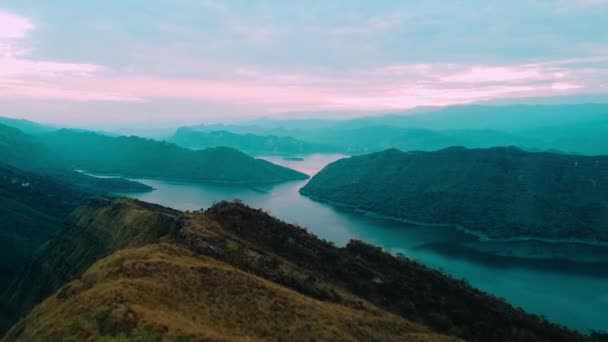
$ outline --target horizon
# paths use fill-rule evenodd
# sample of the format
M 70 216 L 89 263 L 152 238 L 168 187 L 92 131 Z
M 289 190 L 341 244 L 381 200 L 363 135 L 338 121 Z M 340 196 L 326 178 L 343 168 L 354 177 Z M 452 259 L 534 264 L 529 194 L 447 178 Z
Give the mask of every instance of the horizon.
M 549 101 L 502 103 L 484 102 L 443 106 L 435 106 L 417 107 L 402 111 L 367 112 L 369 111 L 354 112 L 350 111 L 348 116 L 323 116 L 323 112 L 314 117 L 314 113 L 293 112 L 286 116 L 259 116 L 236 118 L 225 120 L 201 120 L 165 122 L 157 126 L 140 127 L 136 122 L 101 125 L 94 123 L 74 123 L 66 121 L 61 118 L 55 121 L 42 121 L 27 116 L 7 115 L 0 114 L 0 119 L 19 120 L 51 127 L 55 129 L 66 129 L 85 130 L 105 134 L 131 135 L 152 138 L 165 138 L 181 127 L 202 126 L 224 126 L 228 128 L 232 125 L 237 126 L 258 125 L 271 122 L 286 123 L 313 121 L 342 123 L 353 120 L 370 118 L 418 116 L 456 107 L 501 107 L 505 108 L 522 107 L 551 107 L 597 105 L 608 105 L 608 101 L 593 101 L 574 103 L 567 102 L 563 103 Z M 293 114 L 302 114 L 299 117 Z
M 67 1 L 63 9 L 48 3 L 27 3 L 10 0 L 0 6 L 0 116 L 19 117 L 38 122 L 71 125 L 75 127 L 107 129 L 145 124 L 155 129 L 205 122 L 247 122 L 262 117 L 281 119 L 301 118 L 340 119 L 407 111 L 417 108 L 482 103 L 587 102 L 589 98 L 608 103 L 608 28 L 601 24 L 608 13 L 608 0 L 573 0 L 521 1 L 490 5 L 475 1 L 407 3 L 380 2 L 355 4 L 343 1 L 309 5 L 268 1 L 252 3 L 241 1 L 162 1 L 116 4 Z

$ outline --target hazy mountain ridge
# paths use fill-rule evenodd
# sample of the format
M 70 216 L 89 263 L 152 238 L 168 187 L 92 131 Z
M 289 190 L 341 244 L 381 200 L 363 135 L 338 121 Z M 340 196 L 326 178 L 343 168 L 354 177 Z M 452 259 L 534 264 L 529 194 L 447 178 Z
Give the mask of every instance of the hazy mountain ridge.
M 545 153 L 532 153 L 513 148 L 469 149 L 461 148 L 450 148 L 434 152 L 403 152 L 392 150 L 340 160 L 329 165 L 315 176 L 301 189 L 301 193 L 319 199 L 393 217 L 434 224 L 455 224 L 493 238 L 533 237 L 563 239 L 582 239 L 608 241 L 608 208 L 605 199 L 608 194 L 608 157 L 590 157 Z
M 223 339 L 248 338 L 269 340 L 319 338 L 323 339 L 404 340 L 444 341 L 449 339 L 435 332 L 460 336 L 472 341 L 499 340 L 528 341 L 532 340 L 583 341 L 584 337 L 513 308 L 499 300 L 405 258 L 395 258 L 377 248 L 355 241 L 340 249 L 311 235 L 302 229 L 279 221 L 260 211 L 235 203 L 222 202 L 203 212 L 185 213 L 125 198 L 95 198 L 72 214 L 63 233 L 44 247 L 21 278 L 37 280 L 18 282 L 9 295 L 20 297 L 19 302 L 33 304 L 45 293 L 61 288 L 11 329 L 4 340 L 23 340 L 45 338 L 136 338 L 153 339 L 206 338 Z
M 337 149 L 329 146 L 302 141 L 288 136 L 284 136 L 244 134 L 239 134 L 226 131 L 201 131 L 186 127 L 180 127 L 169 141 L 183 147 L 194 149 L 201 149 L 213 147 L 228 147 L 236 149 L 252 155 L 297 155 L 324 152 L 333 152 Z
M 97 194 L 102 194 L 108 192 L 143 192 L 152 190 L 151 188 L 143 184 L 121 178 L 97 178 L 73 171 L 70 164 L 66 162 L 65 157 L 53 153 L 39 140 L 35 136 L 27 135 L 18 129 L 0 124 L 0 163 L 6 164 L 44 176 L 52 178 L 58 182 L 80 187 L 82 191 Z
M 226 148 L 213 148 L 196 151 L 192 151 L 167 142 L 141 138 L 133 136 L 112 137 L 90 132 L 83 132 L 68 130 L 58 130 L 58 131 L 38 136 L 41 143 L 53 153 L 62 157 L 74 168 L 83 169 L 93 173 L 114 174 L 137 178 L 161 178 L 197 182 L 242 183 L 273 183 L 308 178 L 308 176 L 293 170 L 251 157 L 234 149 Z
M 404 150 L 435 150 L 452 146 L 465 146 L 470 148 L 508 146 L 516 146 L 530 150 L 551 150 L 592 155 L 608 154 L 608 125 L 608 104 L 570 104 L 566 105 L 504 105 L 500 106 L 478 105 L 465 105 L 440 108 L 432 108 L 343 120 L 301 119 L 261 119 L 241 124 L 221 125 L 207 125 L 189 126 L 193 130 L 208 132 L 220 130 L 242 135 L 250 134 L 289 137 L 313 143 L 332 146 L 337 152 L 357 154 L 380 151 L 389 148 L 398 148 Z
M 20 168 L 32 168 L 41 167 L 46 164 L 48 160 L 48 156 L 41 145 L 32 137 L 24 133 L 20 130 L 16 128 L 0 124 L 0 163 L 10 164 Z
M 48 125 L 42 124 L 32 121 L 23 119 L 19 119 L 4 117 L 0 117 L 0 125 L 3 125 L 13 127 L 27 134 L 35 134 L 44 133 L 56 130 L 58 128 Z

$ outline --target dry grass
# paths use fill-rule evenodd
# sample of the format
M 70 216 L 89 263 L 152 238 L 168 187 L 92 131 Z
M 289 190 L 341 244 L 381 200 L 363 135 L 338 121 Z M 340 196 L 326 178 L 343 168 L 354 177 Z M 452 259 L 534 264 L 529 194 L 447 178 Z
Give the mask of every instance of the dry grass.
M 361 310 L 312 299 L 294 291 L 210 258 L 196 255 L 182 248 L 169 244 L 155 244 L 140 248 L 119 251 L 93 265 L 81 278 L 68 284 L 33 310 L 27 317 L 10 331 L 4 340 L 37 341 L 131 340 L 140 341 L 182 340 L 307 341 L 330 340 L 352 341 L 356 340 L 377 341 L 442 341 L 451 339 L 432 333 L 426 328 L 408 321 L 398 316 L 365 306 Z

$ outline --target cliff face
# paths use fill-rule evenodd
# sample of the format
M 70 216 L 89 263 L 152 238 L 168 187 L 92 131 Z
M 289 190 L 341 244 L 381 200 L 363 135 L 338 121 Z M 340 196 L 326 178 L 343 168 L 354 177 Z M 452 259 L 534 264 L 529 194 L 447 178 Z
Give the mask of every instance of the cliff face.
M 64 231 L 43 248 L 11 292 L 17 294 L 12 299 L 25 312 L 46 294 L 56 290 L 7 333 L 5 340 L 126 338 L 146 340 L 212 339 L 217 340 L 395 340 L 440 341 L 462 338 L 479 341 L 494 340 L 530 341 L 535 340 L 570 341 L 585 340 L 582 336 L 515 309 L 499 300 L 405 258 L 395 258 L 374 247 L 354 241 L 344 248 L 338 248 L 311 235 L 301 228 L 284 223 L 259 210 L 252 209 L 238 203 L 221 202 L 204 212 L 181 212 L 125 198 L 96 198 L 72 214 Z
M 393 150 L 340 160 L 329 165 L 319 173 L 302 189 L 301 193 L 318 199 L 380 214 L 419 222 L 441 224 L 456 224 L 494 238 L 529 236 L 562 239 L 574 238 L 608 241 L 608 204 L 608 156 L 591 157 L 546 153 L 532 153 L 513 148 L 469 149 L 461 148 L 449 148 L 435 152 L 403 152 Z

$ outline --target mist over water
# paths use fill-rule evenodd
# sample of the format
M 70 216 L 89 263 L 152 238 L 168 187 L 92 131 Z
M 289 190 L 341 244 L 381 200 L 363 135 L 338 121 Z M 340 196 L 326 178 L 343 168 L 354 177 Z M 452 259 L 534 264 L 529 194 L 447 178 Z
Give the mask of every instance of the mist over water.
M 467 280 L 471 285 L 505 299 L 515 306 L 519 306 L 530 312 L 542 315 L 553 321 L 585 332 L 589 329 L 599 330 L 608 328 L 608 267 L 608 255 L 605 248 L 578 244 L 554 244 L 532 241 L 501 243 L 482 243 L 475 237 L 453 229 L 423 227 L 351 213 L 301 196 L 298 191 L 308 181 L 295 181 L 274 186 L 256 187 L 233 187 L 142 179 L 136 180 L 154 187 L 155 191 L 132 196 L 147 201 L 184 210 L 196 210 L 209 207 L 215 202 L 222 200 L 240 199 L 252 207 L 262 208 L 278 218 L 303 227 L 322 238 L 343 245 L 351 239 L 360 239 L 382 247 L 393 253 L 400 253 L 453 276 Z M 327 164 L 345 156 L 319 154 L 306 157 L 302 161 L 286 160 L 280 157 L 265 157 L 270 161 L 290 167 L 312 175 Z

